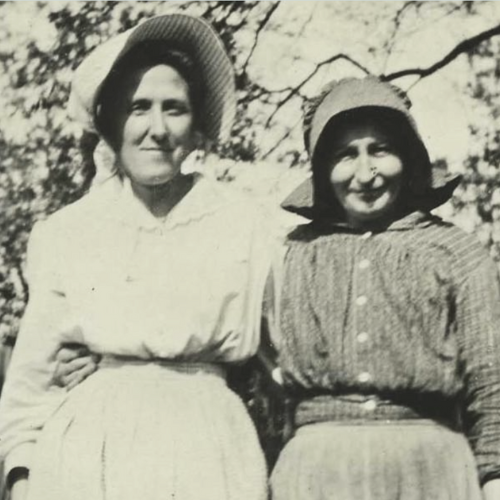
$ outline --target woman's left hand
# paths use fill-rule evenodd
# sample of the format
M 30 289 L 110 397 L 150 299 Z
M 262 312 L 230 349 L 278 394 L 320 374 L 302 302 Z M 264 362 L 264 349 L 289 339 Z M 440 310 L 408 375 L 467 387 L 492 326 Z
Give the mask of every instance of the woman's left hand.
M 92 353 L 86 346 L 80 345 L 67 345 L 61 347 L 56 354 L 56 366 L 53 378 L 53 383 L 58 386 L 63 387 L 69 390 L 75 387 L 86 379 L 90 375 L 96 371 L 101 357 Z
M 500 479 L 493 479 L 485 483 L 483 487 L 483 494 L 484 500 L 500 500 Z
M 27 497 L 28 483 L 28 478 L 23 478 L 16 481 L 12 486 L 10 490 L 10 497 L 9 495 L 10 500 L 23 500 Z

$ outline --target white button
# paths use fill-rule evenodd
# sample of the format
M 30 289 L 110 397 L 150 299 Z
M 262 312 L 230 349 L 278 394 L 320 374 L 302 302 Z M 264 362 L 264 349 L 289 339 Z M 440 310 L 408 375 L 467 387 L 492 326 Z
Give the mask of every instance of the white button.
M 370 373 L 366 372 L 362 372 L 357 377 L 359 382 L 364 383 L 365 383 L 371 380 L 371 376 Z
M 366 304 L 367 302 L 367 297 L 365 296 L 360 296 L 356 298 L 356 303 L 358 306 L 362 306 Z
M 368 340 L 369 336 L 368 333 L 364 332 L 362 332 L 357 335 L 357 341 L 360 343 L 364 343 Z
M 371 399 L 363 403 L 363 406 L 366 411 L 371 411 L 375 410 L 377 406 L 377 402 L 375 400 Z
M 361 235 L 361 236 L 363 239 L 367 239 L 371 237 L 373 233 L 370 231 L 368 231 Z
M 367 269 L 369 267 L 370 263 L 371 262 L 367 259 L 364 259 L 360 261 L 359 266 L 360 269 Z

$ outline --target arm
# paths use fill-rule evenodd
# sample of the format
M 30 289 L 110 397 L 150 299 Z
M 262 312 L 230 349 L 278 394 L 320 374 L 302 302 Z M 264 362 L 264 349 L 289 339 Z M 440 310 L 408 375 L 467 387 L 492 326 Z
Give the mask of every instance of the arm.
M 28 248 L 28 271 L 27 275 L 30 288 L 30 299 L 23 318 L 0 402 L 0 452 L 5 461 L 5 474 L 14 469 L 29 469 L 33 446 L 47 418 L 64 397 L 65 391 L 53 384 L 55 365 L 54 355 L 58 348 L 61 325 L 68 313 L 67 301 L 60 284 L 60 265 L 55 248 L 54 236 L 46 232 L 44 223 L 39 223 L 35 227 L 30 237 Z M 18 492 L 23 486 L 15 484 L 15 488 Z M 22 482 L 27 482 L 23 477 Z
M 459 287 L 457 302 L 457 329 L 464 381 L 464 423 L 466 433 L 475 455 L 481 482 L 484 486 L 484 494 L 489 499 L 497 493 L 500 476 L 500 285 L 496 268 L 491 260 L 482 254 L 480 259 L 471 258 L 470 267 Z
M 278 365 L 278 351 L 276 345 L 279 339 L 278 330 L 278 314 L 277 309 L 278 291 L 276 287 L 277 278 L 273 269 L 268 276 L 265 288 L 262 309 L 261 341 L 257 355 L 258 360 L 265 373 L 270 377 L 274 384 L 281 388 L 283 381 L 280 369 Z

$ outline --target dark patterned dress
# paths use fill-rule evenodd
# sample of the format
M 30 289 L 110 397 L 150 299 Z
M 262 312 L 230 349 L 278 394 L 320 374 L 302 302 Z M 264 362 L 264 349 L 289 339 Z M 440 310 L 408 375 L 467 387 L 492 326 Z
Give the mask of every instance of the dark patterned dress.
M 427 214 L 416 212 L 397 221 L 384 231 L 363 233 L 337 225 L 316 223 L 302 226 L 289 235 L 280 308 L 279 360 L 287 392 L 295 399 L 295 435 L 284 449 L 272 476 L 273 500 L 323 499 L 360 500 L 432 499 L 479 500 L 481 483 L 500 476 L 500 291 L 496 268 L 484 249 L 468 234 Z

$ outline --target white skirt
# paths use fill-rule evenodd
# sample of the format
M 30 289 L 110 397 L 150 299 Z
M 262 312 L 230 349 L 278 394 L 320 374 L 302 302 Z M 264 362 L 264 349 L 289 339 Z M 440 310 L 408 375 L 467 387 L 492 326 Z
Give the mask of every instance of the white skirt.
M 201 364 L 194 365 L 151 363 L 106 364 L 69 394 L 68 398 L 47 423 L 37 444 L 30 474 L 28 500 L 263 500 L 267 498 L 267 473 L 264 458 L 252 423 L 241 400 L 227 388 L 222 372 L 214 366 Z

